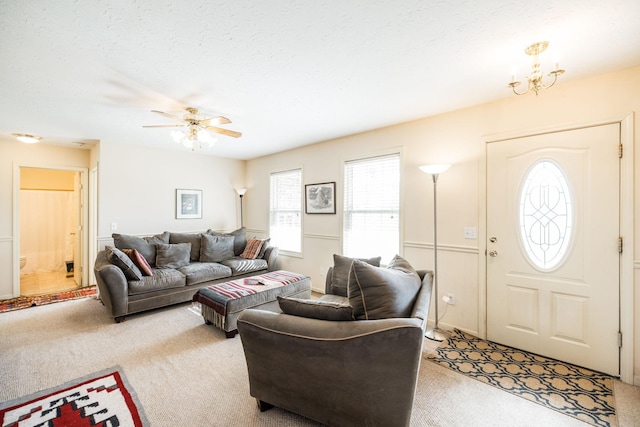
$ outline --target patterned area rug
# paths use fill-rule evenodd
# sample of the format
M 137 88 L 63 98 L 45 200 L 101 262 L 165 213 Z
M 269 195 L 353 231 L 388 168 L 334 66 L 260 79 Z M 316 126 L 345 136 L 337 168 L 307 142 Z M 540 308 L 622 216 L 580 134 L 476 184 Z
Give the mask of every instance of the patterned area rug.
M 117 366 L 108 370 L 93 374 L 87 377 L 81 378 L 52 389 L 46 390 L 12 401 L 0 403 L 0 426 L 121 426 L 142 427 L 148 425 L 146 418 L 136 397 L 121 371 Z
M 23 296 L 11 299 L 0 301 L 0 313 L 15 310 L 69 300 L 95 296 L 96 294 L 96 285 L 59 293 L 30 296 Z
M 585 422 L 597 426 L 617 426 L 613 392 L 613 378 L 607 375 L 497 344 L 454 330 L 450 339 L 443 342 L 437 349 L 435 354 L 426 354 L 425 358 L 457 372 Z

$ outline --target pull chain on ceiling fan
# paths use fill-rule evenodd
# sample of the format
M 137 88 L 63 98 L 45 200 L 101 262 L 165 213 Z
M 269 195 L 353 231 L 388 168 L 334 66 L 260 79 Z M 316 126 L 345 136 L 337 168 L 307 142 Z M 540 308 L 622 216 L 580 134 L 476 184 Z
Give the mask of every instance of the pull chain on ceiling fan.
M 174 141 L 194 150 L 196 143 L 200 143 L 200 149 L 203 143 L 213 146 L 216 140 L 209 133 L 209 131 L 223 135 L 237 138 L 241 136 L 241 132 L 226 129 L 215 126 L 211 124 L 222 125 L 232 123 L 229 119 L 222 116 L 208 117 L 199 113 L 197 108 L 188 107 L 185 114 L 180 117 L 156 110 L 150 110 L 153 112 L 174 120 L 181 122 L 180 124 L 158 125 L 145 125 L 144 128 L 182 128 L 184 129 L 171 131 L 171 135 Z

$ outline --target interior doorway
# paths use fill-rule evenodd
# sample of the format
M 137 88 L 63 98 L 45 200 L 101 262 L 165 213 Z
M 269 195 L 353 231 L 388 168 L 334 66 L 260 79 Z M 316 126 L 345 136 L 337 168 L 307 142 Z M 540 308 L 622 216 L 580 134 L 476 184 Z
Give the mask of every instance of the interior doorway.
M 71 170 L 22 166 L 20 170 L 19 205 L 18 219 L 19 223 L 19 245 L 20 267 L 19 294 L 25 296 L 52 293 L 76 289 L 83 286 L 83 228 L 84 219 L 83 206 L 84 195 L 83 191 L 84 172 L 80 170 Z

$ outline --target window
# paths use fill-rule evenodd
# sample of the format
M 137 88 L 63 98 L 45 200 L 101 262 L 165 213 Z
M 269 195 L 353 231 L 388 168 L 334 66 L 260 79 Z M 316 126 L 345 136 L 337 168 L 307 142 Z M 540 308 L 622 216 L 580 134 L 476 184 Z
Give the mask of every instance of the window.
M 560 265 L 566 254 L 572 236 L 573 222 L 572 199 L 566 177 L 562 170 L 554 163 L 548 160 L 541 160 L 532 167 L 526 176 L 521 191 L 519 208 L 520 236 L 527 255 L 530 261 L 541 270 L 549 271 Z
M 270 235 L 271 241 L 274 246 L 278 246 L 280 250 L 294 252 L 301 252 L 302 241 L 301 237 L 302 233 L 301 223 L 302 205 L 302 172 L 300 168 L 295 170 L 273 173 L 270 177 Z
M 394 154 L 357 160 L 346 162 L 344 171 L 343 254 L 350 257 L 367 257 L 381 256 L 383 264 L 389 262 L 399 251 L 400 232 L 399 228 L 400 184 L 400 154 Z

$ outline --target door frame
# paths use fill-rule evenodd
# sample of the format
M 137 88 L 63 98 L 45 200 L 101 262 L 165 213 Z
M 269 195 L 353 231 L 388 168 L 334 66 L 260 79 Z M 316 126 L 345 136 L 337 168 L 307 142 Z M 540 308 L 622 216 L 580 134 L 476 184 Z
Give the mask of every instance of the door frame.
M 478 266 L 479 302 L 478 313 L 479 337 L 486 338 L 487 332 L 487 270 L 486 266 L 487 230 L 487 147 L 489 143 L 544 134 L 610 124 L 620 124 L 620 139 L 624 150 L 620 165 L 620 233 L 624 242 L 624 249 L 620 259 L 620 331 L 622 335 L 622 346 L 620 350 L 620 380 L 633 385 L 634 319 L 634 292 L 633 288 L 634 266 L 634 223 L 633 218 L 634 206 L 634 113 L 627 114 L 603 120 L 564 124 L 535 129 L 515 131 L 485 136 L 480 139 L 479 162 L 479 215 L 478 252 L 481 257 L 484 251 L 484 259 L 479 259 Z
M 57 170 L 76 172 L 80 173 L 80 181 L 82 186 L 81 193 L 81 200 L 83 200 L 82 213 L 84 227 L 82 231 L 82 251 L 80 255 L 82 267 L 82 287 L 88 286 L 88 252 L 87 254 L 88 240 L 87 226 L 88 220 L 88 168 L 78 167 L 68 167 L 55 165 L 26 163 L 19 163 L 15 162 L 13 166 L 13 284 L 12 289 L 13 297 L 18 297 L 20 294 L 20 268 L 19 264 L 20 256 L 20 183 L 20 172 L 21 168 L 31 168 Z

